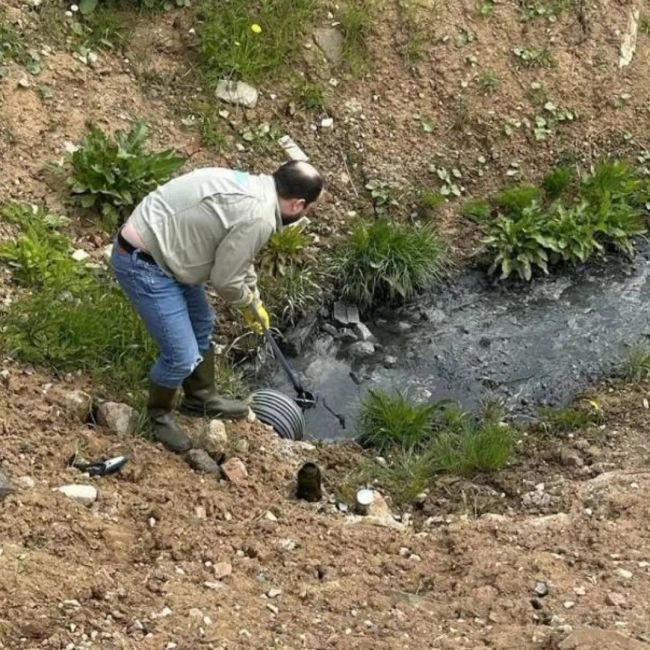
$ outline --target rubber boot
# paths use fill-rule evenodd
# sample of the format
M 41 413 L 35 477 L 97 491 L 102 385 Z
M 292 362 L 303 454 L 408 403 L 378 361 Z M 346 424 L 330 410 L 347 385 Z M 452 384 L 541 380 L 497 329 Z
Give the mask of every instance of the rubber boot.
M 181 403 L 181 408 L 193 414 L 228 419 L 240 419 L 246 417 L 249 411 L 248 405 L 242 401 L 224 398 L 218 394 L 215 384 L 215 357 L 214 348 L 210 346 L 208 350 L 201 352 L 203 359 L 193 372 L 183 383 L 184 397 Z
M 173 416 L 174 402 L 177 390 L 158 385 L 152 382 L 150 384 L 149 401 L 147 407 L 147 416 L 152 428 L 153 437 L 171 451 L 179 453 L 185 452 L 192 448 L 192 442 L 187 435 L 176 423 Z

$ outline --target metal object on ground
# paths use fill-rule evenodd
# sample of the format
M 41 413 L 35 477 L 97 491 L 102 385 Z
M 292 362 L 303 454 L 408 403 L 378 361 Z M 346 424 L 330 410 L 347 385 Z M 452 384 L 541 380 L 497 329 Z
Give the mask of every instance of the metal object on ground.
M 283 393 L 273 389 L 261 389 L 253 393 L 251 407 L 259 420 L 264 423 L 273 427 L 277 434 L 282 438 L 299 441 L 303 439 L 305 430 L 305 424 L 303 412 L 296 402 Z
M 306 462 L 300 469 L 297 476 L 297 487 L 296 494 L 298 498 L 311 502 L 319 501 L 322 497 L 321 478 L 321 472 L 318 466 L 312 462 Z
M 89 476 L 106 476 L 118 472 L 127 463 L 128 458 L 124 456 L 118 456 L 102 461 L 86 463 L 78 461 L 75 454 L 69 461 L 69 466 L 73 467 L 89 474 Z

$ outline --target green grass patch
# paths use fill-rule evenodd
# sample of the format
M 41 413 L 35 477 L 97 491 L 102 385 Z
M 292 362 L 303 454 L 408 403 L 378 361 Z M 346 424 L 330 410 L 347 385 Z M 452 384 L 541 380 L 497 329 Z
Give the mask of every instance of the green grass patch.
M 293 99 L 297 106 L 305 110 L 318 111 L 323 111 L 325 104 L 325 98 L 322 88 L 317 84 L 305 81 L 302 81 L 293 88 Z
M 269 82 L 280 77 L 295 64 L 305 36 L 315 17 L 317 9 L 313 0 L 277 0 L 273 2 L 234 0 L 222 3 L 205 0 L 201 3 L 200 39 L 201 65 L 205 82 L 212 89 L 220 78 L 242 79 L 251 83 Z
M 461 208 L 461 212 L 462 216 L 478 224 L 483 224 L 488 222 L 491 216 L 491 206 L 487 200 L 479 199 L 466 201 Z
M 410 298 L 418 292 L 430 287 L 443 277 L 446 260 L 446 246 L 431 225 L 411 225 L 383 218 L 374 221 L 360 220 L 354 225 L 351 233 L 341 241 L 334 254 L 332 269 L 341 296 L 354 302 L 364 310 L 380 303 L 396 303 Z
M 173 150 L 151 153 L 145 151 L 143 145 L 149 135 L 149 128 L 144 122 L 135 122 L 129 132 L 117 131 L 112 139 L 96 126 L 88 125 L 89 133 L 69 159 L 69 183 L 72 201 L 88 212 L 96 215 L 106 230 L 112 231 L 123 222 L 140 200 L 159 185 L 167 181 L 185 162 Z
M 372 25 L 377 15 L 378 0 L 349 0 L 342 5 L 337 14 L 343 36 L 343 58 L 349 69 L 354 73 L 359 74 L 368 70 L 370 55 L 368 45 Z
M 633 382 L 639 382 L 650 378 L 650 345 L 645 342 L 639 342 L 632 346 L 623 364 L 621 373 L 624 379 Z
M 633 252 L 633 238 L 645 232 L 650 186 L 648 179 L 640 177 L 630 165 L 620 160 L 601 160 L 590 173 L 583 175 L 572 191 L 568 191 L 573 182 L 572 176 L 564 169 L 558 168 L 545 178 L 543 189 L 532 186 L 523 186 L 506 190 L 491 201 L 498 215 L 490 224 L 484 242 L 493 262 L 488 272 L 500 271 L 502 280 L 514 274 L 525 280 L 531 280 L 534 267 L 547 273 L 550 265 L 562 262 L 584 262 L 593 256 L 601 256 L 612 250 L 631 256 Z
M 3 352 L 21 361 L 44 366 L 58 373 L 84 371 L 112 397 L 123 399 L 145 388 L 148 371 L 156 356 L 156 347 L 133 308 L 107 270 L 88 268 L 85 264 L 71 260 L 71 242 L 60 227 L 66 221 L 31 206 L 11 205 L 0 209 L 1 217 L 20 226 L 21 231 L 15 241 L 3 244 L 0 259 L 12 266 L 15 278 L 28 290 L 21 293 L 2 317 L 1 323 L 3 334 L 1 345 Z M 242 387 L 226 362 L 220 362 L 218 375 L 223 388 L 237 390 Z
M 603 423 L 603 416 L 602 409 L 594 402 L 590 402 L 590 408 L 574 407 L 559 408 L 547 407 L 539 407 L 539 417 L 542 427 L 546 432 L 563 434 Z
M 486 408 L 481 417 L 475 421 L 452 401 L 429 404 L 414 402 L 401 393 L 390 394 L 382 391 L 370 391 L 363 402 L 358 425 L 359 439 L 361 445 L 375 449 L 386 459 L 385 465 L 372 462 L 363 467 L 361 474 L 356 480 L 368 484 L 378 484 L 390 491 L 396 501 L 403 503 L 410 501 L 440 474 L 471 476 L 476 473 L 497 471 L 505 466 L 514 453 L 515 431 L 502 422 L 502 411 L 496 408 Z

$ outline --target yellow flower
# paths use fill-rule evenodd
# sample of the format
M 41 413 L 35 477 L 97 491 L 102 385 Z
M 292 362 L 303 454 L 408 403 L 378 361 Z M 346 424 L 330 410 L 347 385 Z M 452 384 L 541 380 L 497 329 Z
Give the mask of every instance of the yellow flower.
M 261 33 L 262 29 L 259 24 L 255 23 L 250 26 L 251 31 L 257 34 Z

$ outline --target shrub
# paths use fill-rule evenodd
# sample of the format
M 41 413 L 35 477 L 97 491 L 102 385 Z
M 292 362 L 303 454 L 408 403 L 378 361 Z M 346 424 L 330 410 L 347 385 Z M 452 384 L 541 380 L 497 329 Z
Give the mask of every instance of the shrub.
M 354 225 L 351 234 L 343 240 L 335 254 L 333 262 L 333 271 L 342 296 L 356 302 L 363 310 L 381 302 L 394 302 L 412 297 L 416 292 L 430 287 L 443 276 L 446 251 L 444 244 L 430 225 L 409 225 L 386 219 L 380 219 L 373 222 L 361 220 Z
M 253 83 L 274 78 L 284 69 L 288 69 L 301 50 L 303 37 L 314 15 L 314 3 L 310 0 L 279 0 L 272 2 L 234 0 L 222 3 L 205 0 L 201 3 L 202 23 L 200 31 L 202 65 L 206 82 L 213 88 L 219 78 L 239 78 Z
M 601 255 L 611 248 L 628 255 L 633 253 L 632 238 L 645 232 L 644 209 L 648 194 L 647 184 L 639 179 L 628 165 L 621 161 L 600 161 L 592 172 L 583 178 L 571 203 L 565 204 L 558 199 L 546 207 L 540 198 L 538 188 L 525 187 L 512 189 L 498 196 L 495 201 L 499 216 L 490 226 L 484 242 L 493 258 L 490 274 L 500 268 L 502 280 L 515 273 L 524 279 L 531 280 L 533 267 L 538 267 L 547 274 L 549 262 L 566 261 L 585 261 L 594 255 Z M 547 183 L 552 193 L 560 190 L 566 181 L 566 174 L 559 174 Z
M 111 230 L 120 225 L 142 198 L 160 184 L 166 182 L 185 162 L 172 149 L 150 154 L 144 151 L 143 144 L 149 134 L 148 126 L 142 122 L 135 122 L 129 133 L 117 131 L 113 141 L 96 126 L 89 125 L 89 133 L 82 142 L 80 148 L 71 155 L 69 183 L 73 202 L 88 210 L 99 211 L 105 229 Z
M 569 167 L 559 166 L 545 175 L 542 184 L 544 190 L 549 198 L 553 200 L 558 199 L 570 185 L 573 179 L 573 172 Z
M 319 267 L 309 249 L 310 238 L 300 226 L 287 227 L 272 235 L 261 256 L 259 267 L 260 273 L 259 286 L 265 303 L 280 326 L 287 324 L 293 325 L 309 312 L 310 308 L 317 304 L 322 295 L 318 280 L 320 273 Z
M 391 395 L 384 392 L 371 390 L 362 403 L 359 424 L 360 441 L 365 446 L 371 446 L 381 451 L 385 450 L 396 445 L 406 448 L 420 448 L 431 434 L 433 407 L 429 405 L 416 403 L 408 399 L 401 393 Z

